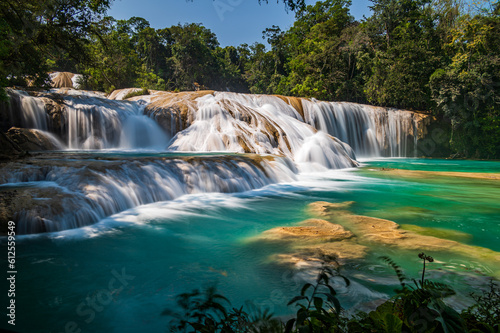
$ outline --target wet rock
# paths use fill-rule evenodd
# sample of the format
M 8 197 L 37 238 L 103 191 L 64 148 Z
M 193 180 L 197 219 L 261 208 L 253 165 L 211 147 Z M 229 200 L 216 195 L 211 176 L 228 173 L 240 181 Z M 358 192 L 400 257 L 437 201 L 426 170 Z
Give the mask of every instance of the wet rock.
M 411 231 L 421 235 L 428 236 L 432 236 L 440 238 L 452 240 L 462 242 L 466 242 L 472 240 L 472 235 L 467 233 L 456 230 L 443 229 L 443 228 L 424 227 L 413 225 L 407 224 L 403 224 L 399 226 L 405 230 Z
M 78 205 L 69 194 L 54 188 L 40 188 L 22 187 L 14 189 L 0 189 L 0 235 L 5 235 L 7 231 L 8 222 L 13 220 L 16 224 L 16 234 L 39 233 L 58 230 L 57 223 L 53 219 L 57 220 L 59 216 L 67 209 L 78 213 Z M 18 222 L 23 219 L 23 223 Z
M 317 216 L 334 223 L 340 224 L 353 233 L 360 244 L 370 246 L 374 246 L 378 247 L 382 245 L 403 250 L 419 251 L 433 251 L 458 255 L 479 260 L 489 266 L 493 267 L 493 275 L 500 276 L 500 253 L 486 248 L 464 244 L 453 240 L 440 238 L 433 236 L 421 234 L 414 231 L 402 229 L 397 223 L 388 220 L 366 216 L 356 215 L 347 210 L 342 210 L 343 205 L 350 206 L 351 202 L 340 204 L 324 202 L 316 202 L 309 205 L 309 210 L 313 216 Z
M 260 235 L 251 240 L 253 242 L 286 242 L 291 250 L 286 253 L 280 253 L 272 256 L 270 260 L 299 269 L 318 266 L 325 258 L 336 258 L 340 264 L 349 260 L 360 259 L 364 258 L 368 252 L 368 248 L 366 246 L 359 244 L 353 233 L 347 230 L 343 226 L 321 219 L 316 219 L 312 218 L 298 223 L 298 226 L 278 227 L 265 231 Z
M 6 161 L 13 160 L 26 155 L 26 151 L 23 150 L 17 143 L 12 140 L 9 136 L 2 132 L 0 132 L 0 161 Z
M 53 74 L 51 78 L 52 82 L 52 86 L 56 88 L 72 88 L 74 87 L 73 78 L 75 77 L 75 73 L 65 72 L 58 72 Z
M 280 227 L 271 229 L 264 232 L 261 236 L 263 239 L 272 240 L 291 240 L 296 241 L 300 240 L 311 241 L 331 241 L 347 239 L 352 237 L 354 235 L 349 231 L 345 230 L 341 225 L 331 223 L 325 220 L 317 219 L 309 219 L 299 223 L 298 226 L 288 227 Z
M 57 143 L 54 138 L 53 138 L 41 131 L 33 129 L 19 128 L 12 127 L 7 133 L 7 136 L 14 142 L 23 150 L 28 151 L 53 150 L 56 150 L 61 148 L 60 144 Z
M 146 106 L 144 113 L 158 122 L 160 126 L 172 135 L 187 128 L 192 123 L 194 119 L 196 103 L 195 99 L 209 94 L 213 94 L 213 91 L 198 91 L 194 92 L 166 93 L 159 94 L 151 98 L 151 103 Z

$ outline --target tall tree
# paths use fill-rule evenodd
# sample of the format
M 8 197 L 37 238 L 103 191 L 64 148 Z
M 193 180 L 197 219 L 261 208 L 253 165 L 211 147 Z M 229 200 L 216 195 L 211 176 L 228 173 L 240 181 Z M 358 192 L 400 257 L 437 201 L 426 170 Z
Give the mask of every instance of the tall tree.
M 437 105 L 436 109 L 437 113 L 451 120 L 452 130 L 451 145 L 457 153 L 464 157 L 489 158 L 500 158 L 500 3 L 497 4 L 493 12 L 486 15 L 477 15 L 473 17 L 466 15 L 461 16 L 452 32 L 453 37 L 448 45 L 454 55 L 450 64 L 437 70 L 432 76 L 430 82 L 433 98 Z
M 440 66 L 442 45 L 436 29 L 437 18 L 432 10 L 430 0 L 370 0 L 375 4 L 371 7 L 374 13 L 367 21 L 366 28 L 373 46 L 373 54 L 370 61 L 365 64 L 366 94 L 369 102 L 378 105 L 424 110 L 432 107 L 428 82 L 434 70 Z
M 25 84 L 29 81 L 36 84 L 42 84 L 46 79 L 46 74 L 49 68 L 47 58 L 57 58 L 56 53 L 64 52 L 76 62 L 81 62 L 86 53 L 84 47 L 87 37 L 91 31 L 93 22 L 106 11 L 110 4 L 110 0 L 48 0 L 44 1 L 32 0 L 2 0 L 0 4 L 0 33 L 3 41 L 0 46 L 0 76 L 3 80 L 2 85 L 11 84 Z

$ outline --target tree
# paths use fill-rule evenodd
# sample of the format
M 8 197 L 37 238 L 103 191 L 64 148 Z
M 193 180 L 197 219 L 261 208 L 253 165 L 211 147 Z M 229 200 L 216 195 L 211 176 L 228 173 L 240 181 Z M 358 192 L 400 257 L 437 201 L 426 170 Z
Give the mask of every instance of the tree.
M 366 85 L 365 90 L 368 101 L 373 104 L 411 109 L 426 110 L 432 107 L 428 83 L 433 71 L 441 65 L 442 53 L 441 43 L 436 28 L 437 18 L 432 11 L 429 0 L 371 0 L 375 4 L 371 7 L 375 14 L 367 20 L 366 27 L 373 46 L 373 53 L 370 60 L 364 64 Z
M 453 37 L 448 46 L 452 51 L 454 55 L 450 64 L 435 71 L 430 80 L 430 85 L 433 99 L 437 104 L 436 113 L 451 120 L 452 128 L 451 145 L 462 157 L 489 158 L 500 158 L 500 22 L 500 4 L 497 4 L 495 11 L 489 15 L 485 16 L 479 15 L 472 17 L 465 15 L 460 18 L 456 27 L 452 32 Z
M 88 45 L 86 52 L 92 60 L 82 63 L 79 69 L 84 75 L 86 88 L 97 90 L 104 90 L 108 92 L 118 88 L 124 88 L 133 86 L 137 77 L 137 72 L 141 69 L 138 54 L 135 52 L 132 38 L 134 34 L 126 21 L 117 21 L 110 17 L 105 17 L 99 22 L 94 24 L 94 30 L 100 33 L 92 36 L 91 41 Z
M 23 85 L 32 84 L 39 85 L 45 82 L 49 65 L 46 58 L 57 58 L 58 54 L 64 53 L 76 62 L 82 62 L 86 55 L 85 49 L 86 39 L 92 30 L 91 23 L 96 21 L 98 17 L 106 11 L 110 4 L 110 0 L 49 0 L 45 1 L 25 0 L 16 1 L 5 0 L 0 3 L 0 32 L 3 36 L 0 46 L 0 77 L 2 77 L 2 87 L 11 84 Z
M 343 98 L 350 99 L 345 94 L 345 83 L 352 78 L 351 74 L 355 65 L 354 54 L 346 55 L 342 54 L 350 50 L 347 46 L 350 41 L 343 39 L 342 34 L 345 29 L 355 26 L 354 19 L 349 12 L 350 1 L 342 0 L 329 0 L 308 6 L 296 14 L 297 19 L 292 28 L 283 35 L 282 50 L 286 50 L 287 60 L 286 68 L 288 72 L 288 77 L 281 80 L 280 93 L 324 99 L 336 99 Z

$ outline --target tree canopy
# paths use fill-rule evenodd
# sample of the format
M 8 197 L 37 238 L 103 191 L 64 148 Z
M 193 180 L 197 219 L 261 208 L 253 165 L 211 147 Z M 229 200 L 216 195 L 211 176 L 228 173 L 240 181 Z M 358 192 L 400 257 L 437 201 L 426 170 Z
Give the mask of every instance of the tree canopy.
M 0 35 L 2 36 L 0 44 L 0 77 L 2 87 L 8 84 L 25 84 L 27 80 L 32 84 L 39 85 L 45 81 L 47 72 L 52 64 L 62 68 L 85 61 L 85 54 L 84 49 L 90 35 L 97 32 L 91 30 L 91 23 L 109 7 L 109 0 L 47 0 L 43 1 L 33 0 L 3 0 L 0 4 Z

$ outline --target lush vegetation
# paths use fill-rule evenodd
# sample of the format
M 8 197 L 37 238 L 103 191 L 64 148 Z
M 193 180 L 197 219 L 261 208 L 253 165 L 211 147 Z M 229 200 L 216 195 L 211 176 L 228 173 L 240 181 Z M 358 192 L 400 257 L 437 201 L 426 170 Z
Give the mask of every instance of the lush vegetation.
M 354 316 L 346 316 L 331 284 L 331 279 L 340 279 L 349 286 L 349 280 L 339 273 L 338 265 L 334 258 L 323 258 L 324 261 L 314 284 L 308 283 L 304 284 L 299 295 L 293 298 L 287 305 L 296 305 L 298 311 L 285 322 L 275 318 L 266 311 L 251 305 L 246 308 L 231 308 L 228 300 L 211 287 L 203 292 L 197 290 L 179 295 L 177 299 L 177 306 L 183 311 L 177 312 L 167 309 L 162 314 L 170 317 L 169 332 L 199 332 L 203 333 L 216 332 L 232 333 L 241 332 L 274 332 L 278 333 L 303 332 L 389 332 L 393 333 L 408 332 L 422 333 L 433 332 L 500 332 L 500 288 L 492 281 L 488 292 L 479 295 L 471 294 L 476 303 L 471 307 L 459 313 L 444 302 L 445 298 L 454 294 L 453 289 L 446 285 L 425 279 L 426 262 L 432 262 L 433 258 L 420 252 L 419 257 L 424 262 L 421 279 L 409 280 L 399 266 L 387 257 L 381 258 L 395 270 L 401 287 L 395 291 L 396 295 L 369 313 L 361 312 Z
M 200 24 L 187 24 L 155 29 L 143 18 L 133 17 L 128 20 L 118 20 L 104 16 L 109 0 L 21 1 L 6 0 L 0 4 L 0 85 L 42 84 L 48 71 L 70 71 L 84 74 L 84 88 L 108 91 L 119 88 L 132 87 L 176 91 L 208 88 L 218 90 L 300 96 L 328 100 L 350 101 L 416 110 L 431 111 L 451 124 L 450 144 L 457 157 L 500 158 L 500 3 L 482 0 L 474 5 L 463 4 L 456 0 L 372 0 L 372 15 L 358 22 L 350 13 L 351 0 L 327 0 L 305 7 L 303 0 L 284 0 L 285 6 L 297 13 L 294 25 L 287 32 L 274 25 L 262 32 L 271 47 L 260 44 L 221 47 L 214 33 Z

